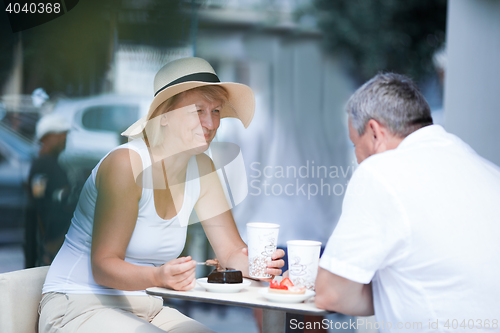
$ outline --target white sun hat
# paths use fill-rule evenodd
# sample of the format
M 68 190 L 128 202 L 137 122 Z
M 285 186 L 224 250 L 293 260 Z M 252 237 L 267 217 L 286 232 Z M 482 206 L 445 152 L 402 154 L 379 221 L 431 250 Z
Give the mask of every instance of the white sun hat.
M 228 117 L 238 118 L 243 124 L 246 129 L 252 120 L 254 115 L 255 105 L 255 98 L 251 88 L 243 84 L 228 82 L 220 82 L 220 81 L 211 65 L 205 59 L 194 57 L 178 59 L 168 63 L 159 70 L 154 79 L 154 98 L 150 106 L 148 114 L 137 121 L 121 134 L 124 136 L 135 136 L 141 133 L 145 127 L 147 122 L 158 106 L 168 99 L 180 93 L 197 87 L 209 85 L 218 85 L 224 87 L 227 91 L 229 96 L 228 100 L 220 111 L 221 118 Z

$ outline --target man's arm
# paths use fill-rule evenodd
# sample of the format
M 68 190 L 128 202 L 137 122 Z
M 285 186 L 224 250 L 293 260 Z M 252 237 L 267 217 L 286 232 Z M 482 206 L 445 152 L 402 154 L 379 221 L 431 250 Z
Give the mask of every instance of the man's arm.
M 332 273 L 320 267 L 319 269 L 315 285 L 316 292 L 315 305 L 319 308 L 342 313 L 347 315 L 364 316 L 374 315 L 372 291 L 372 284 L 363 284 L 352 281 Z

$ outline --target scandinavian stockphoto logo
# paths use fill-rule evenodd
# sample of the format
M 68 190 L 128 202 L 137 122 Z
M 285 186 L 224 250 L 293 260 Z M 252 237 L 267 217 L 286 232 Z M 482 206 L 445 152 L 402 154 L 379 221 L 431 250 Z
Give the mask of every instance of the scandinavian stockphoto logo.
M 78 4 L 79 0 L 54 0 L 18 1 L 4 0 L 4 9 L 8 16 L 11 28 L 13 33 L 32 28 L 39 25 L 46 23 L 63 15 L 72 9 Z
M 264 165 L 259 162 L 252 162 L 250 165 L 250 195 L 255 196 L 302 196 L 310 200 L 314 197 L 319 196 L 342 196 L 345 192 L 350 179 L 355 170 L 355 163 L 353 160 L 351 165 L 346 166 L 326 165 L 319 165 L 313 160 L 307 160 L 301 165 Z

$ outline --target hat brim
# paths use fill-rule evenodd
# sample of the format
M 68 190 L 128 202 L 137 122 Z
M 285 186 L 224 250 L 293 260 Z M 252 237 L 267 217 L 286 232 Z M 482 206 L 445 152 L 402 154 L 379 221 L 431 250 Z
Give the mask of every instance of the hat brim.
M 230 82 L 214 83 L 210 83 L 199 81 L 191 81 L 177 84 L 162 91 L 155 96 L 151 104 L 147 115 L 138 120 L 120 135 L 129 137 L 139 135 L 143 130 L 154 111 L 166 100 L 182 92 L 202 86 L 213 85 L 218 85 L 224 87 L 228 93 L 228 100 L 220 111 L 221 118 L 230 117 L 241 119 L 240 120 L 246 129 L 249 125 L 253 118 L 255 110 L 255 99 L 254 94 L 251 88 L 243 84 Z

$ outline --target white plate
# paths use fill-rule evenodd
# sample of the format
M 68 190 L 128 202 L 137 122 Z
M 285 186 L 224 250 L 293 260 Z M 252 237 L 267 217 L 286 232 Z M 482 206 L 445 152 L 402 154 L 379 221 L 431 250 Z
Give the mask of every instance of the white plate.
M 272 293 L 268 291 L 268 288 L 263 288 L 259 290 L 259 293 L 263 296 L 268 300 L 273 302 L 290 303 L 299 303 L 315 295 L 315 292 L 310 290 L 305 290 L 307 291 L 303 294 L 290 294 Z
M 249 286 L 251 283 L 251 281 L 244 278 L 242 283 L 225 284 L 217 283 L 208 283 L 207 281 L 207 277 L 203 278 L 201 278 L 197 279 L 197 283 L 202 287 L 211 292 L 228 293 L 235 293 L 240 291 L 244 288 Z

